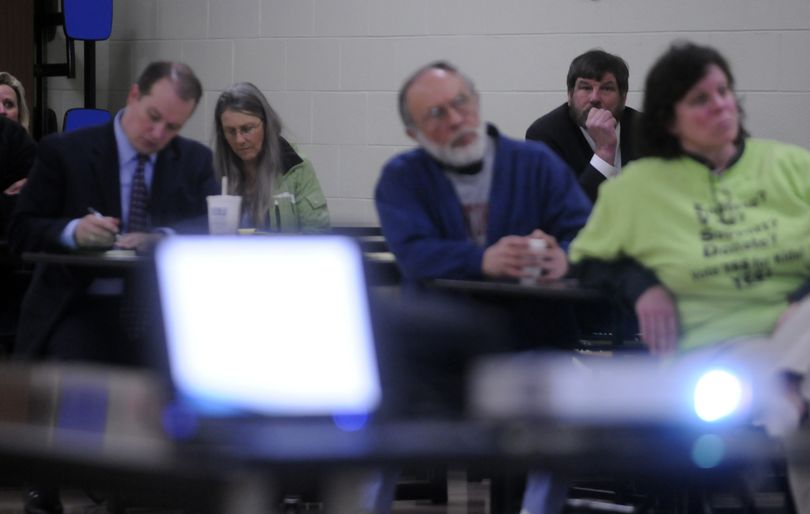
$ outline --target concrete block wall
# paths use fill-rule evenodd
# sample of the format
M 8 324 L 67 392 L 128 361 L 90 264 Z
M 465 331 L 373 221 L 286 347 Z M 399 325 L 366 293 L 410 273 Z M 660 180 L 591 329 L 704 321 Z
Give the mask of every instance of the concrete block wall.
M 737 78 L 749 130 L 756 136 L 784 140 L 810 148 L 810 67 L 805 64 L 810 42 L 810 3 L 806 0 L 492 0 L 115 0 L 112 39 L 98 45 L 97 66 L 100 105 L 115 110 L 123 104 L 127 89 L 147 62 L 159 59 L 183 60 L 194 68 L 204 84 L 205 97 L 182 133 L 206 143 L 210 142 L 213 106 L 220 91 L 233 82 L 247 80 L 260 87 L 286 123 L 286 134 L 313 160 L 336 224 L 377 224 L 371 195 L 381 167 L 390 156 L 411 146 L 396 113 L 396 94 L 403 78 L 417 67 L 436 58 L 449 59 L 466 71 L 481 89 L 483 116 L 509 135 L 520 138 L 532 120 L 565 100 L 565 73 L 572 57 L 595 46 L 622 55 L 631 67 L 629 106 L 640 106 L 644 77 L 651 63 L 675 39 L 688 39 L 717 46 L 729 59 Z M 52 79 L 49 84 L 52 103 L 60 118 L 64 109 L 81 104 L 81 77 L 74 80 Z

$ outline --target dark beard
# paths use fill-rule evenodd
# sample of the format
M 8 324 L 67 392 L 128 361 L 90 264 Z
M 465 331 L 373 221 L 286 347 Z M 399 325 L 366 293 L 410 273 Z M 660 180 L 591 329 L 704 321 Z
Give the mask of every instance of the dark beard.
M 590 108 L 579 115 L 574 107 L 569 105 L 568 112 L 569 112 L 569 116 L 573 123 L 578 126 L 584 129 L 586 128 L 586 124 L 588 113 Z

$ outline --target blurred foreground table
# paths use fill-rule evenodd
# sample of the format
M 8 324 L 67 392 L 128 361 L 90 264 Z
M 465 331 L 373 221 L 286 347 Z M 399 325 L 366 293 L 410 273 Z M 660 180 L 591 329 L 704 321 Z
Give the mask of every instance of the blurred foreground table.
M 200 512 L 273 512 L 273 478 L 293 471 L 324 478 L 329 512 L 354 514 L 358 510 L 349 492 L 361 482 L 365 470 L 391 466 L 443 464 L 490 471 L 506 470 L 512 473 L 539 467 L 574 476 L 595 473 L 632 476 L 683 477 L 699 480 L 703 473 L 713 473 L 759 462 L 767 462 L 781 454 L 778 445 L 750 430 L 692 427 L 678 424 L 573 422 L 530 413 L 489 419 L 392 421 L 379 420 L 354 430 L 302 421 L 221 424 L 226 437 L 207 439 L 188 434 L 182 438 L 169 438 L 163 425 L 165 401 L 163 388 L 151 373 L 97 367 L 58 365 L 27 366 L 0 364 L 0 467 L 25 479 L 52 480 L 67 485 L 154 493 L 159 490 Z M 695 458 L 695 448 L 708 435 L 723 448 L 719 457 L 708 468 Z M 802 444 L 810 450 L 807 439 L 798 438 L 793 444 Z

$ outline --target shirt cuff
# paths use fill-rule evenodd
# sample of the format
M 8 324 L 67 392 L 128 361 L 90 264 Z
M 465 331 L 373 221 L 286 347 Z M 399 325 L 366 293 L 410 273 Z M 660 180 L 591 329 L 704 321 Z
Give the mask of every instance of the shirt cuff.
M 60 241 L 63 246 L 69 249 L 77 249 L 78 246 L 75 240 L 75 231 L 80 219 L 73 219 L 66 225 L 62 232 L 60 236 Z
M 598 155 L 594 154 L 590 161 L 590 165 L 598 171 L 607 178 L 611 178 L 615 177 L 618 173 L 617 168 L 602 159 Z

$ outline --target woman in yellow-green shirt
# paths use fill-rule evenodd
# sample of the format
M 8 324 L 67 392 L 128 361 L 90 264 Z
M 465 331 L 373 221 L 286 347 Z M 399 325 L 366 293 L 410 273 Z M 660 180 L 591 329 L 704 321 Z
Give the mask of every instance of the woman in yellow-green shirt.
M 685 42 L 673 45 L 653 66 L 647 78 L 640 138 L 644 157 L 628 166 L 617 179 L 604 183 L 589 221 L 570 247 L 570 258 L 583 283 L 619 291 L 637 313 L 642 338 L 653 354 L 677 357 L 678 361 L 706 365 L 722 364 L 737 369 L 753 379 L 755 416 L 772 435 L 782 435 L 798 428 L 807 418 L 807 401 L 810 391 L 806 377 L 810 368 L 810 300 L 805 299 L 810 281 L 810 152 L 800 147 L 746 137 L 728 62 L 714 49 Z M 810 484 L 807 467 L 790 465 L 791 481 L 799 513 L 810 513 Z

